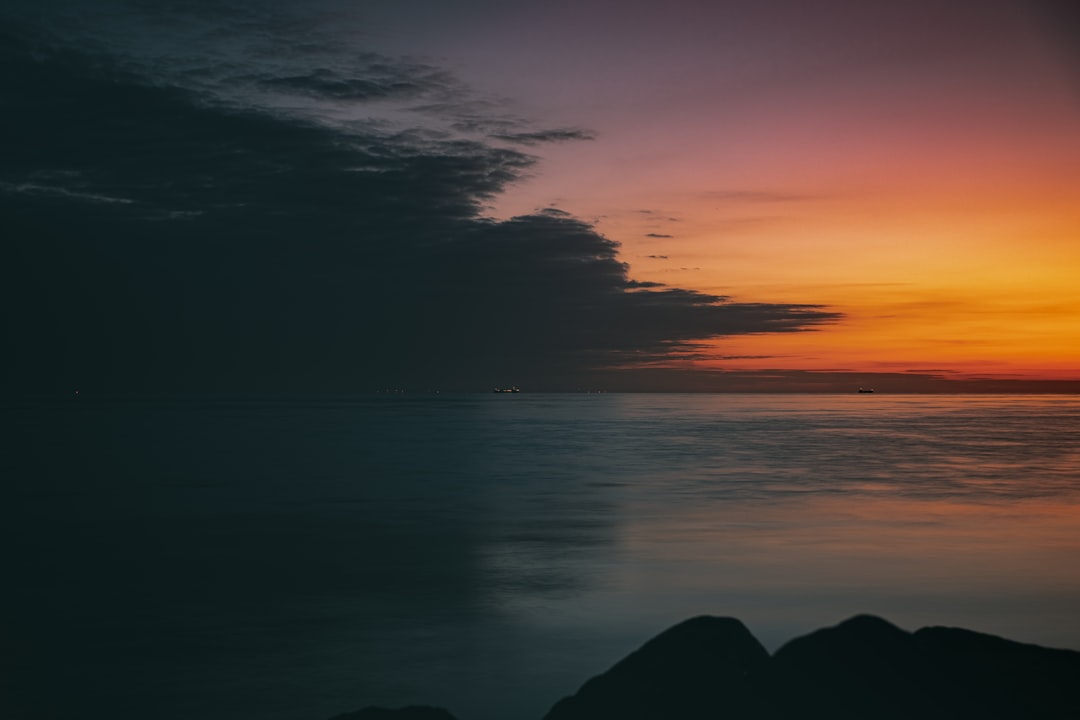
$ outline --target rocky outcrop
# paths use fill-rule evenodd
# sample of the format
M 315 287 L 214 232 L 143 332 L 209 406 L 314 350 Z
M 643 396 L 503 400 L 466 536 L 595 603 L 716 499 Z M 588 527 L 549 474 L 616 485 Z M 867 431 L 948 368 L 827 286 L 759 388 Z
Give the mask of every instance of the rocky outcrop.
M 921 656 L 910 634 L 877 617 L 857 616 L 835 627 L 820 630 L 791 641 L 774 654 L 762 685 L 773 691 L 773 707 L 776 718 L 794 710 L 804 717 L 840 719 L 873 717 L 877 720 L 936 717 L 935 692 L 925 684 L 928 659 Z
M 582 687 L 577 693 L 556 703 L 544 720 L 581 720 L 603 718 L 626 720 L 784 720 L 788 719 L 873 720 L 1063 720 L 1080 718 L 1080 652 L 1048 649 L 961 629 L 933 627 L 909 633 L 877 617 L 863 615 L 790 641 L 770 658 L 737 619 L 699 617 L 670 629 Z
M 702 616 L 685 621 L 664 632 L 618 663 L 605 673 L 590 680 L 574 695 L 559 701 L 546 716 L 546 720 L 567 720 L 579 718 L 682 718 L 693 720 L 722 717 L 725 712 L 745 713 L 750 711 L 757 700 L 751 684 L 753 676 L 762 670 L 769 660 L 767 651 L 742 623 L 736 619 Z
M 771 656 L 742 623 L 736 619 L 704 616 L 691 619 L 668 629 L 552 707 L 543 720 L 835 720 L 1075 720 L 1080 717 L 1080 652 L 1044 648 L 958 628 L 930 627 L 909 633 L 878 617 L 863 615 L 790 641 Z M 408 708 L 392 711 L 370 708 L 332 720 L 454 720 L 448 712 L 431 708 Z

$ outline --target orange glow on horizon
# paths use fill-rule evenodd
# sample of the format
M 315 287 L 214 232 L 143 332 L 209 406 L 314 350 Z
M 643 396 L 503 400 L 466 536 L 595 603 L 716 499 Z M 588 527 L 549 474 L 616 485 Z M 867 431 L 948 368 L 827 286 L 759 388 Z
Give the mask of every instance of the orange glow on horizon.
M 1032 379 L 1074 379 L 1080 376 L 1080 241 L 1080 193 L 1068 204 L 1053 196 L 1044 201 L 1019 192 L 1013 198 L 995 197 L 981 209 L 931 207 L 933 203 L 914 201 L 847 208 L 839 201 L 798 201 L 800 218 L 769 218 L 741 224 L 721 221 L 719 229 L 710 234 L 707 220 L 680 229 L 684 236 L 626 242 L 633 278 L 695 288 L 740 302 L 815 302 L 845 314 L 841 321 L 803 333 L 727 337 L 711 342 L 720 357 L 756 357 L 752 359 L 704 361 L 704 366 L 731 369 L 842 369 L 859 372 L 942 371 L 955 377 L 1018 377 Z
M 595 142 L 555 148 L 545 155 L 542 172 L 498 202 L 502 217 L 552 205 L 595 223 L 598 230 L 620 244 L 632 278 L 724 296 L 734 301 L 825 305 L 846 317 L 810 332 L 718 338 L 707 342 L 716 354 L 693 365 L 731 369 L 842 369 L 860 372 L 933 372 L 956 377 L 1080 379 L 1080 109 L 1073 77 L 1038 34 L 1015 17 L 986 15 L 983 42 L 962 48 L 950 41 L 895 64 L 837 66 L 833 73 L 756 76 L 741 85 L 725 66 L 716 68 L 722 93 L 708 94 L 675 87 L 655 107 L 638 104 L 624 118 L 611 109 L 593 108 L 601 120 Z

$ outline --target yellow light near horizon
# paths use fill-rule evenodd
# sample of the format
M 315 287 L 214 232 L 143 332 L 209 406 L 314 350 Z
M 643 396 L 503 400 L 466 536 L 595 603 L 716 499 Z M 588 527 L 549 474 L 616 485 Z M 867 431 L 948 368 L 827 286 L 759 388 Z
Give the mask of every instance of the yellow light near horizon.
M 1035 182 L 1030 186 L 1012 187 L 1000 177 L 944 197 L 916 187 L 896 196 L 871 193 L 769 204 L 757 198 L 729 202 L 721 212 L 701 204 L 679 224 L 676 238 L 634 239 L 623 244 L 635 279 L 662 282 L 751 302 L 823 304 L 846 315 L 841 321 L 809 332 L 728 337 L 712 342 L 719 360 L 702 362 L 706 366 L 733 369 L 794 369 L 876 371 L 942 371 L 964 376 L 1080 377 L 1080 186 L 1061 185 L 1060 178 Z
M 771 368 L 879 372 L 940 370 L 964 376 L 1076 377 L 1080 362 L 1080 318 L 1072 311 L 1054 314 L 1035 307 L 1002 303 L 995 307 L 972 302 L 935 300 L 923 303 L 888 304 L 857 308 L 846 320 L 815 332 L 731 337 L 713 341 L 717 356 L 736 358 L 705 363 L 710 366 L 734 370 Z
M 548 189 L 566 211 L 596 220 L 598 230 L 622 244 L 620 259 L 629 264 L 631 278 L 730 298 L 737 302 L 819 304 L 844 314 L 844 319 L 809 332 L 736 336 L 709 341 L 719 359 L 697 362 L 724 368 L 853 369 L 1080 378 L 1080 148 L 1077 133 L 1080 105 L 1061 68 L 1032 37 L 1011 26 L 1014 44 L 984 55 L 964 56 L 949 42 L 931 67 L 847 68 L 843 72 L 773 88 L 759 87 L 736 103 L 718 96 L 680 104 L 653 103 L 625 122 L 619 115 L 590 147 L 558 149 L 562 171 Z

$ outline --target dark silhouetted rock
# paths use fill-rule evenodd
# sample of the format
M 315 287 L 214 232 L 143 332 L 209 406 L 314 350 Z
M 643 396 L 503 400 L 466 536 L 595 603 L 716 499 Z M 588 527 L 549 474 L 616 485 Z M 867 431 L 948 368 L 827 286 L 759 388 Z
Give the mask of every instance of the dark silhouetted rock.
M 776 652 L 769 666 L 765 685 L 772 688 L 777 701 L 777 715 L 839 720 L 859 718 L 936 720 L 971 718 L 982 720 L 1014 718 L 1080 718 L 1080 653 L 1022 644 L 966 630 L 928 627 L 912 635 L 878 618 L 861 616 L 792 641 Z
M 986 720 L 1080 720 L 1080 652 L 1040 647 L 958 628 L 929 627 L 911 634 L 877 617 L 863 615 L 792 640 L 771 656 L 738 619 L 703 616 L 691 619 L 666 630 L 602 674 L 587 681 L 577 693 L 556 703 L 543 720 Z M 455 720 L 447 711 L 427 706 L 397 709 L 367 708 L 331 720 Z
M 595 720 L 604 718 L 674 720 L 714 719 L 724 717 L 740 717 L 752 711 L 757 698 L 750 678 L 770 660 L 767 651 L 739 620 L 702 616 L 685 621 L 664 632 L 602 674 L 587 681 L 577 693 L 558 702 L 546 716 L 545 720 Z
M 1046 648 L 957 628 L 930 627 L 917 630 L 913 640 L 933 671 L 942 702 L 953 711 L 953 717 L 1056 719 L 1080 718 L 1080 652 Z
M 863 615 L 788 642 L 771 658 L 738 620 L 706 617 L 696 618 L 668 630 L 552 708 L 545 720 L 619 719 L 694 720 L 826 720 L 1060 720 L 1080 718 L 1080 652 L 1028 645 L 966 630 L 934 627 L 909 633 L 877 617 Z
M 794 713 L 800 717 L 841 719 L 848 718 L 873 718 L 880 720 L 950 717 L 942 714 L 934 693 L 927 685 L 928 670 L 910 634 L 877 617 L 862 615 L 791 641 L 779 649 L 772 658 L 764 684 L 773 690 L 774 704 L 778 717 Z
M 410 706 L 398 709 L 390 709 L 379 707 L 368 707 L 357 711 L 335 716 L 330 720 L 457 720 L 449 712 L 441 708 L 422 706 Z

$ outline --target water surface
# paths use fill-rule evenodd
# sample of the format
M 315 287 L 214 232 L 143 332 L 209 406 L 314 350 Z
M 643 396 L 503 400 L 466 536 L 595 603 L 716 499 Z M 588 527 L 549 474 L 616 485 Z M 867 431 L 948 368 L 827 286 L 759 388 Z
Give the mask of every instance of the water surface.
M 878 613 L 909 629 L 929 624 L 960 625 L 1025 641 L 1080 648 L 1080 398 L 1064 396 L 522 395 L 392 396 L 289 402 L 86 402 L 7 407 L 4 416 L 11 447 L 4 457 L 4 523 L 12 591 L 5 594 L 3 666 L 16 709 L 93 716 L 213 720 L 322 718 L 369 704 L 440 703 L 465 720 L 539 718 L 553 702 L 670 624 L 699 613 L 738 616 L 768 647 L 859 612 Z

